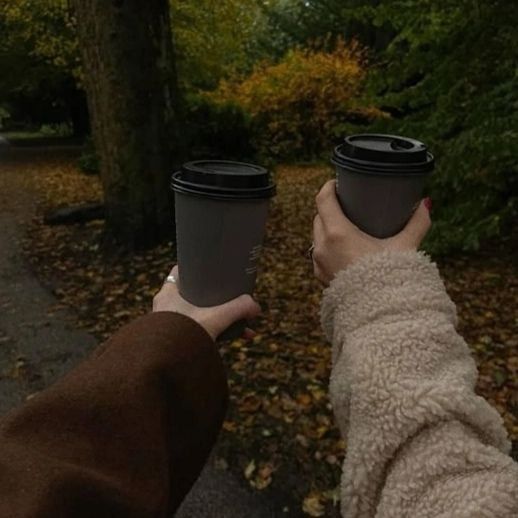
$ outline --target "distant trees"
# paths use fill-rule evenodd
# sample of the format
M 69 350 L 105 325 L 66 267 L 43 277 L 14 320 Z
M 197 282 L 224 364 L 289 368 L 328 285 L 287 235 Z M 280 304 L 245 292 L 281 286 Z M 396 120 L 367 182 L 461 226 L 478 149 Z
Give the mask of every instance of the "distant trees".
M 71 122 L 75 134 L 82 136 L 88 132 L 88 116 L 86 110 L 86 100 L 77 82 L 80 70 L 75 31 L 72 18 L 65 2 L 58 0 L 4 0 L 0 5 L 0 85 L 0 105 L 4 105 L 15 119 L 41 123 L 62 122 L 65 118 Z
M 1 0 L 0 5 L 0 68 L 3 72 L 0 76 L 0 105 L 6 107 L 18 119 L 39 122 L 52 122 L 67 119 L 71 122 L 76 134 L 83 134 L 88 130 L 85 98 L 81 76 L 81 62 L 76 31 L 76 21 L 70 8 L 71 0 Z M 215 88 L 221 79 L 237 71 L 250 70 L 256 60 L 267 55 L 272 36 L 268 33 L 267 19 L 256 0 L 223 0 L 216 2 L 205 0 L 169 0 L 172 14 L 172 26 L 177 54 L 179 81 L 186 91 Z
M 135 206 L 151 207 L 151 190 L 159 188 L 147 173 L 136 182 L 145 156 L 152 156 L 150 169 L 166 168 L 151 140 L 174 151 L 179 141 L 157 128 L 176 118 L 178 92 L 166 101 L 156 84 L 179 84 L 189 118 L 181 130 L 195 147 L 214 156 L 238 156 L 235 147 L 253 156 L 257 147 L 280 161 L 299 155 L 301 148 L 308 156 L 326 152 L 328 140 L 350 131 L 381 131 L 405 133 L 426 141 L 438 155 L 438 168 L 429 187 L 437 203 L 429 249 L 436 251 L 477 248 L 479 241 L 504 234 L 517 214 L 518 92 L 516 29 L 518 25 L 518 3 L 507 0 L 436 0 L 429 2 L 414 0 L 162 0 L 156 2 L 109 0 L 102 9 L 90 0 L 3 0 L 0 5 L 0 70 L 10 72 L 0 74 L 0 107 L 48 119 L 65 114 L 79 134 L 84 132 L 83 85 L 87 87 L 91 98 L 104 99 L 103 103 L 91 102 L 98 150 L 117 180 L 103 180 L 108 201 L 118 197 L 129 210 L 115 209 L 117 233 L 129 221 L 132 228 L 162 228 L 165 217 L 163 196 L 158 193 L 160 217 L 139 212 Z M 173 17 L 158 35 L 175 42 L 177 74 L 173 55 L 159 62 L 160 75 L 150 70 L 150 85 L 143 84 L 134 66 L 127 81 L 125 67 L 131 68 L 128 53 L 140 64 L 144 53 L 156 64 L 157 46 L 148 40 L 157 34 L 135 25 L 136 42 L 120 53 L 106 41 L 99 39 L 103 56 L 120 56 L 120 64 L 108 59 L 105 79 L 94 59 L 93 38 L 112 28 L 124 40 L 120 27 L 137 22 L 125 13 L 139 5 L 147 21 L 146 5 L 156 21 L 155 3 L 163 14 L 169 4 Z M 333 54 L 338 40 L 358 40 L 363 49 L 361 71 L 353 85 L 343 78 L 344 67 L 334 70 L 325 56 Z M 91 6 L 78 19 L 86 67 L 81 69 L 74 16 L 68 10 L 67 3 Z M 115 149 L 129 149 L 137 139 L 147 151 L 115 160 Z M 140 110 L 157 91 L 159 95 L 149 112 L 127 118 L 122 109 Z M 131 199 L 130 181 L 143 193 L 143 198 Z M 119 179 L 126 168 L 132 180 Z M 163 120 L 157 116 L 161 102 L 164 108 Z M 111 147 L 115 132 L 119 132 L 117 146 Z M 148 124 L 153 124 L 153 132 L 140 131 Z M 94 12 L 107 18 L 94 21 Z M 342 82 L 348 88 L 332 88 Z M 382 111 L 392 118 L 377 116 Z M 327 96 L 318 97 L 325 87 Z
M 257 60 L 268 55 L 266 40 L 273 39 L 268 27 L 268 21 L 257 0 L 170 0 L 175 41 L 178 59 L 179 77 L 186 90 L 215 88 L 221 79 L 234 74 L 249 71 Z

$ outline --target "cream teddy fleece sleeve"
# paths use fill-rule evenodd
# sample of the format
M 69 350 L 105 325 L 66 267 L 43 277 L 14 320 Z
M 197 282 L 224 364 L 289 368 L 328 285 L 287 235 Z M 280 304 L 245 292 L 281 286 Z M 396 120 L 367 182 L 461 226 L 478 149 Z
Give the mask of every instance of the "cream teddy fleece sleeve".
M 332 403 L 338 424 L 348 444 L 341 485 L 342 513 L 346 518 L 369 517 L 384 518 L 477 517 L 505 518 L 518 517 L 518 467 L 508 455 L 510 445 L 500 416 L 486 401 L 474 393 L 477 370 L 466 343 L 456 332 L 456 309 L 446 292 L 436 267 L 424 254 L 413 252 L 385 252 L 364 258 L 339 274 L 325 292 L 322 308 L 322 323 L 328 338 L 333 344 L 333 367 L 330 386 Z

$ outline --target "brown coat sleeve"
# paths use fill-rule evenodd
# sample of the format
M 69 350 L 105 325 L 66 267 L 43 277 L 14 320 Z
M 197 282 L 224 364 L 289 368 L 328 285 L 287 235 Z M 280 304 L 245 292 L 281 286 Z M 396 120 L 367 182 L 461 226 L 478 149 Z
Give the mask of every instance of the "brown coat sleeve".
M 91 357 L 59 382 L 4 418 L 0 423 L 0 516 L 6 518 L 155 517 L 166 516 L 177 508 L 199 474 L 216 439 L 225 413 L 228 395 L 224 369 L 216 347 L 206 332 L 192 320 L 174 313 L 154 313 L 140 319 L 122 329 Z

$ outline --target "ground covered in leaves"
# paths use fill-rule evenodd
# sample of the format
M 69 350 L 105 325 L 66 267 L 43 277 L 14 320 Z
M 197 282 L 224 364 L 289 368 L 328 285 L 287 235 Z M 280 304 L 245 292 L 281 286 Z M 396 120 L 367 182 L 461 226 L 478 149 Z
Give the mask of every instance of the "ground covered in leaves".
M 256 297 L 264 308 L 264 315 L 256 324 L 258 335 L 251 343 L 239 340 L 224 345 L 222 352 L 228 369 L 231 388 L 231 404 L 218 453 L 220 464 L 240 474 L 257 490 L 270 492 L 286 502 L 287 515 L 333 516 L 337 513 L 336 498 L 344 446 L 334 425 L 327 390 L 331 352 L 321 333 L 318 315 L 321 288 L 313 278 L 306 252 L 311 241 L 311 224 L 314 213 L 313 201 L 318 188 L 332 174 L 325 167 L 280 167 L 277 173 L 278 195 L 273 204 Z M 175 259 L 171 243 L 142 254 L 104 253 L 102 245 L 103 222 L 98 221 L 83 225 L 46 227 L 39 216 L 28 231 L 26 247 L 28 257 L 41 277 L 49 284 L 63 304 L 75 309 L 78 325 L 87 329 L 100 339 L 105 338 L 127 321 L 149 310 L 152 298 Z M 517 311 L 518 285 L 516 268 L 513 264 L 511 240 L 474 255 L 444 258 L 439 261 L 449 292 L 459 307 L 460 330 L 470 344 L 480 369 L 478 391 L 498 409 L 513 440 L 518 439 L 517 403 L 516 396 L 518 369 Z M 81 174 L 70 159 L 49 158 L 16 165 L 34 170 L 33 178 L 40 197 L 40 214 L 56 206 L 101 199 L 101 192 L 98 178 Z

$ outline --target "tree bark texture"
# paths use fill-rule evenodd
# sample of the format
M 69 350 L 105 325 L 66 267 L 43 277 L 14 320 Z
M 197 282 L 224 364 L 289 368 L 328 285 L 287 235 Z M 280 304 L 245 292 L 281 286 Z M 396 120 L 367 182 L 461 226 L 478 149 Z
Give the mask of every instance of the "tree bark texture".
M 76 18 L 83 63 L 84 84 L 87 92 L 94 139 L 101 163 L 101 176 L 105 199 L 107 231 L 118 241 L 132 248 L 147 248 L 174 234 L 174 220 L 169 185 L 169 179 L 173 166 L 173 137 L 178 114 L 176 108 L 178 95 L 168 0 L 72 0 Z

